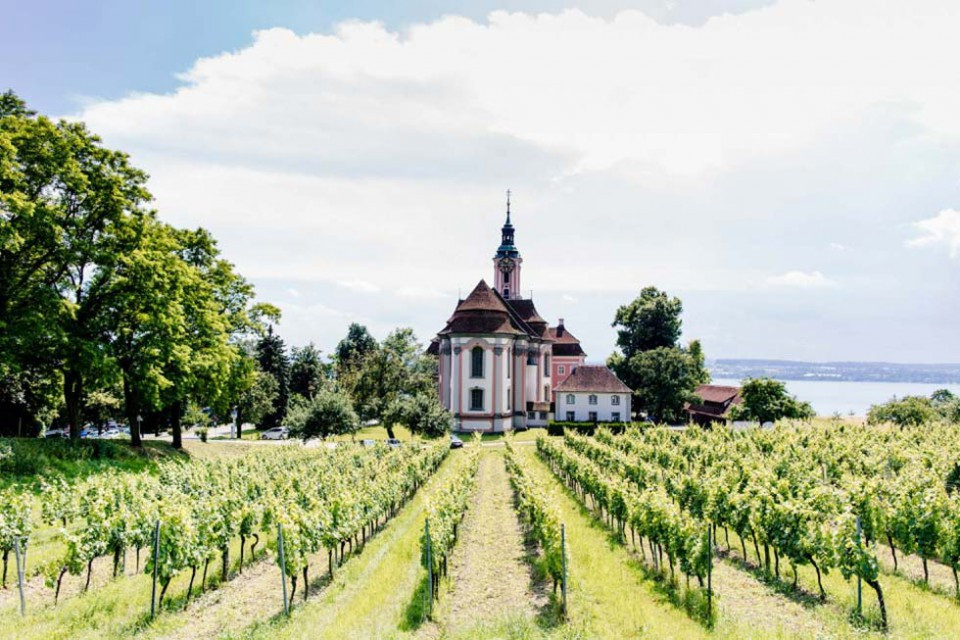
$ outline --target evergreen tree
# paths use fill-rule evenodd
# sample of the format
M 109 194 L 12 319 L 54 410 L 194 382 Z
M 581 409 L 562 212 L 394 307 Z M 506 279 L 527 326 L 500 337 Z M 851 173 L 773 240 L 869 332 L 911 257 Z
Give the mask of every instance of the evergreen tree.
M 267 412 L 259 426 L 263 429 L 267 429 L 281 425 L 286 415 L 289 398 L 290 382 L 290 364 L 284 341 L 273 332 L 271 325 L 257 345 L 257 358 L 260 369 L 263 373 L 273 376 L 277 384 L 277 393 L 272 411 Z
M 290 369 L 290 392 L 311 400 L 323 385 L 328 376 L 328 367 L 322 360 L 320 350 L 311 343 L 304 347 L 292 349 Z

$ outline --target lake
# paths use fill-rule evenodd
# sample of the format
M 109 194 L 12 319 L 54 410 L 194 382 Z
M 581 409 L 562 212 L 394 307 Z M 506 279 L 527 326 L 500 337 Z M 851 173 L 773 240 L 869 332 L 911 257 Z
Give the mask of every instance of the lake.
M 837 412 L 843 415 L 865 416 L 870 405 L 886 402 L 894 396 L 901 397 L 908 395 L 928 396 L 937 389 L 945 388 L 960 396 L 960 384 L 939 384 L 896 382 L 811 381 L 784 380 L 788 391 L 799 399 L 810 403 L 819 415 L 829 416 Z M 740 386 L 740 381 L 735 379 L 715 378 L 711 384 Z

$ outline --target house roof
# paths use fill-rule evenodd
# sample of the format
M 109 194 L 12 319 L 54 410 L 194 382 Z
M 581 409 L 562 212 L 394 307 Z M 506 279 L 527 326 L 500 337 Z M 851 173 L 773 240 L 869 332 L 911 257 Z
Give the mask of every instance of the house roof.
M 568 377 L 555 387 L 556 392 L 584 392 L 588 391 L 610 393 L 632 393 L 631 389 L 625 385 L 607 366 L 597 365 L 583 365 L 576 367 Z
M 700 397 L 704 403 L 710 403 L 725 404 L 735 400 L 739 401 L 740 387 L 704 384 L 698 386 L 694 392 Z
M 544 334 L 546 338 L 550 339 L 555 342 L 551 350 L 555 356 L 577 356 L 586 355 L 580 345 L 580 341 L 565 328 L 562 318 L 556 327 L 549 327 Z

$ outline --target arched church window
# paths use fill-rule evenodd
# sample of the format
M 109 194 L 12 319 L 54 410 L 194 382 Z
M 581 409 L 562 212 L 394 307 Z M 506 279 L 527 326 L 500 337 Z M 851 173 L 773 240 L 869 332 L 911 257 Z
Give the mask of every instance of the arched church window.
M 477 346 L 471 350 L 471 378 L 484 378 L 484 348 Z

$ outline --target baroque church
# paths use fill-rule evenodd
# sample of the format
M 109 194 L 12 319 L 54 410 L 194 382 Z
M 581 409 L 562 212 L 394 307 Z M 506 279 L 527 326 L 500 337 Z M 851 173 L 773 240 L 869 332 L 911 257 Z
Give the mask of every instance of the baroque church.
M 506 221 L 501 230 L 501 242 L 493 258 L 493 288 L 482 279 L 466 298 L 459 300 L 453 313 L 431 344 L 429 352 L 439 356 L 438 385 L 441 402 L 453 415 L 456 429 L 460 431 L 502 432 L 508 430 L 547 425 L 554 418 L 555 392 L 576 369 L 583 367 L 586 356 L 577 338 L 565 327 L 562 319 L 553 327 L 539 314 L 532 299 L 521 297 L 521 275 L 523 259 L 515 243 L 515 230 L 512 224 L 508 191 Z M 601 369 L 612 376 L 607 367 L 592 367 L 588 369 Z M 626 404 L 629 408 L 629 389 L 623 386 L 627 394 Z

